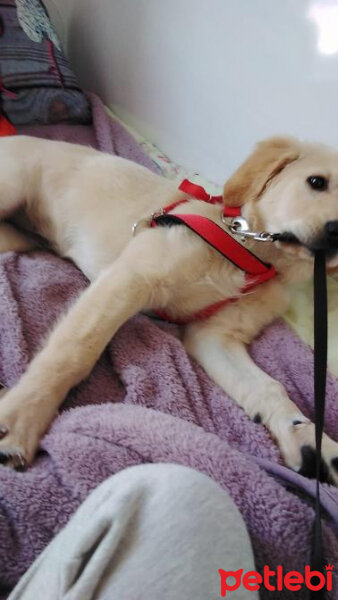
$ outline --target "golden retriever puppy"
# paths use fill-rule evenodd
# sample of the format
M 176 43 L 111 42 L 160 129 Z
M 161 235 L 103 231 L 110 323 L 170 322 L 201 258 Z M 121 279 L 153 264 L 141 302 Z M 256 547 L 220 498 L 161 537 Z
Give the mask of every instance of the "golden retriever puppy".
M 289 303 L 285 283 L 312 277 L 314 249 L 338 238 L 338 153 L 326 147 L 301 143 L 293 139 L 275 138 L 261 143 L 224 186 L 224 204 L 240 207 L 252 230 L 290 233 L 303 244 L 247 242 L 248 247 L 262 259 L 273 264 L 279 276 L 255 288 L 251 294 L 241 294 L 245 274 L 186 227 L 142 227 L 133 238 L 131 232 L 134 222 L 185 196 L 173 183 L 132 162 L 85 147 L 23 136 L 0 139 L 0 176 L 1 190 L 0 217 L 2 221 L 1 250 L 25 250 L 34 247 L 34 240 L 21 232 L 23 227 L 44 237 L 60 256 L 72 259 L 92 283 L 60 321 L 19 382 L 0 399 L 0 452 L 3 460 L 13 467 L 32 462 L 40 439 L 46 431 L 69 390 L 87 376 L 108 342 L 123 323 L 140 310 L 163 310 L 174 319 L 184 319 L 220 299 L 238 297 L 237 301 L 228 304 L 211 317 L 185 325 L 184 342 L 187 350 L 207 372 L 245 411 L 250 418 L 261 420 L 278 444 L 287 465 L 305 474 L 314 475 L 314 427 L 288 396 L 282 385 L 260 370 L 249 357 L 246 347 L 264 326 L 283 313 Z M 338 443 L 323 435 L 323 477 L 337 484 Z M 194 213 L 206 216 L 225 229 L 218 206 L 192 199 L 190 203 L 178 206 L 173 213 Z M 337 269 L 338 252 L 332 247 L 328 256 L 328 269 Z

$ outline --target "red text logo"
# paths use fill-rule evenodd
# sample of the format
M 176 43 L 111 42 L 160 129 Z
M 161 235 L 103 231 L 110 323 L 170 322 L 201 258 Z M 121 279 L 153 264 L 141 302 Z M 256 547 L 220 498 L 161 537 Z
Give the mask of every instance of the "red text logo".
M 328 564 L 325 568 L 326 570 L 325 574 L 318 571 L 311 571 L 310 567 L 306 565 L 304 575 L 298 571 L 289 571 L 284 573 L 283 566 L 277 566 L 276 571 L 272 570 L 266 565 L 263 570 L 263 575 L 255 571 L 244 572 L 243 568 L 236 571 L 226 571 L 219 568 L 219 572 L 221 579 L 221 597 L 226 597 L 228 592 L 230 598 L 232 592 L 236 590 L 241 586 L 250 591 L 258 591 L 262 586 L 269 591 L 281 591 L 285 589 L 292 591 L 298 591 L 305 587 L 312 591 L 318 591 L 324 588 L 331 592 L 332 588 L 332 575 L 333 565 Z

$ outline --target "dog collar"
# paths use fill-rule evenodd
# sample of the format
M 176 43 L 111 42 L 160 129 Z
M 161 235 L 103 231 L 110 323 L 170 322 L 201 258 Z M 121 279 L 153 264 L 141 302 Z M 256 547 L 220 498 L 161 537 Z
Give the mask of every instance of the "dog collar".
M 162 226 L 185 225 L 228 260 L 245 273 L 245 285 L 238 291 L 241 295 L 249 292 L 259 285 L 275 277 L 277 273 L 273 266 L 264 262 L 213 221 L 206 217 L 194 214 L 170 214 L 176 207 L 189 202 L 192 198 L 204 201 L 211 204 L 223 204 L 223 197 L 209 195 L 202 186 L 197 185 L 186 179 L 179 186 L 180 190 L 188 194 L 188 197 L 171 204 L 154 213 L 148 223 L 151 227 Z M 162 311 L 156 311 L 157 315 L 164 320 L 178 324 L 187 324 L 207 318 L 213 315 L 226 305 L 237 301 L 239 297 L 227 298 L 207 306 L 184 319 L 173 319 L 166 313 Z M 233 207 L 223 206 L 221 214 L 221 219 L 240 217 L 241 211 L 239 207 Z
M 223 195 L 209 195 L 202 186 L 195 184 L 187 179 L 184 179 L 181 183 L 178 189 L 186 193 L 188 197 L 180 200 L 169 205 L 162 209 L 165 215 L 170 212 L 180 205 L 188 202 L 192 198 L 199 200 L 201 200 L 213 205 L 218 204 L 223 205 Z M 232 218 L 241 216 L 241 211 L 240 207 L 223 206 L 221 214 L 222 218 Z

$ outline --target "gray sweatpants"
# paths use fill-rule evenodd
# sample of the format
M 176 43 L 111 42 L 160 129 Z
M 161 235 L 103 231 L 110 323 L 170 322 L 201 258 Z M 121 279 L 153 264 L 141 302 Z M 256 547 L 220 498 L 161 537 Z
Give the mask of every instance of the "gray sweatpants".
M 206 476 L 189 468 L 170 464 L 149 464 L 128 468 L 111 477 L 93 491 L 64 528 L 37 559 L 10 595 L 9 600 L 210 600 L 221 598 L 221 579 L 218 569 L 247 571 L 255 569 L 249 538 L 241 516 L 231 499 L 219 486 Z M 245 599 L 258 600 L 257 592 L 247 591 L 242 587 L 226 595 L 233 600 Z

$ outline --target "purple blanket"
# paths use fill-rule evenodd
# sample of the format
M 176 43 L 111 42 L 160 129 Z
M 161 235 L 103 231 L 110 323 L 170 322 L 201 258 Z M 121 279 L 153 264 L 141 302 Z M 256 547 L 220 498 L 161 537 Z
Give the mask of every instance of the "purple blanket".
M 308 563 L 314 514 L 313 503 L 314 484 L 283 467 L 278 450 L 265 428 L 249 420 L 241 409 L 216 386 L 196 363 L 187 356 L 181 343 L 179 328 L 138 315 L 125 324 L 110 343 L 88 379 L 70 393 L 59 416 L 42 442 L 37 460 L 26 473 L 17 473 L 0 465 L 0 581 L 2 595 L 6 595 L 38 554 L 67 521 L 89 492 L 110 475 L 128 466 L 144 462 L 175 462 L 193 467 L 209 475 L 230 493 L 242 514 L 250 534 L 258 570 L 266 564 L 273 568 L 282 563 L 285 570 L 303 570 Z M 8 253 L 0 257 L 0 379 L 10 387 L 16 382 L 58 315 L 87 284 L 85 277 L 69 262 L 42 251 L 25 255 Z M 264 331 L 251 348 L 254 359 L 263 369 L 283 383 L 294 400 L 309 417 L 313 416 L 312 352 L 281 322 L 277 322 Z M 151 162 L 120 126 L 110 124 L 98 100 L 93 96 L 94 128 L 67 125 L 42 128 L 25 128 L 25 132 L 94 145 L 154 168 Z M 322 485 L 326 560 L 333 563 L 337 557 L 338 490 Z M 338 439 L 338 381 L 331 377 L 328 382 L 326 432 Z M 294 592 L 283 592 L 277 597 L 294 598 Z

